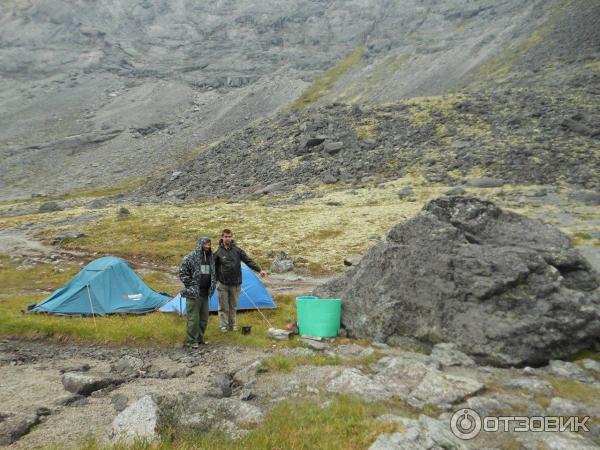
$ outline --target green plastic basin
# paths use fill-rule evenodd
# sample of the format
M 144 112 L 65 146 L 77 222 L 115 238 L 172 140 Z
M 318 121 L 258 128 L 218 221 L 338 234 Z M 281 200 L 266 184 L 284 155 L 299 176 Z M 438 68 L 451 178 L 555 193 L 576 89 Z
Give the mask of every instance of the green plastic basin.
M 296 302 L 299 333 L 302 336 L 336 337 L 340 328 L 341 312 L 341 299 L 322 299 L 314 297 L 309 297 L 297 297 Z

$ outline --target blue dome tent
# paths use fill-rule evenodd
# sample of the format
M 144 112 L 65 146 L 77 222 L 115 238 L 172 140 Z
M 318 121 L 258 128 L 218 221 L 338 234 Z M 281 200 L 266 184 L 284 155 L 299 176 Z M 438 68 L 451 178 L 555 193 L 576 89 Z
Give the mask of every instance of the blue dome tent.
M 242 263 L 242 287 L 237 307 L 237 310 L 264 309 L 272 309 L 277 307 L 272 297 L 259 278 L 249 267 Z M 169 302 L 160 308 L 159 311 L 164 312 L 176 312 L 180 314 L 186 314 L 186 299 L 179 294 Z M 209 311 L 215 312 L 219 310 L 218 293 L 216 290 L 209 300 Z
M 102 315 L 119 313 L 142 314 L 155 310 L 170 300 L 169 296 L 162 295 L 149 288 L 125 260 L 112 256 L 107 256 L 92 261 L 64 286 L 54 292 L 51 296 L 34 306 L 29 312 L 69 315 Z

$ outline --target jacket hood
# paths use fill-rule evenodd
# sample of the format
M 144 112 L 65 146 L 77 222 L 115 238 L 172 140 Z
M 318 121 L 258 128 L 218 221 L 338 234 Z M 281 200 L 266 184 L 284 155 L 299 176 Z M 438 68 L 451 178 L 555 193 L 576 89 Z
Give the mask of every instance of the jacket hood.
M 197 241 L 196 251 L 200 252 L 204 252 L 203 247 L 206 242 L 211 242 L 211 239 L 208 237 L 202 237 Z M 212 253 L 212 248 L 211 251 Z

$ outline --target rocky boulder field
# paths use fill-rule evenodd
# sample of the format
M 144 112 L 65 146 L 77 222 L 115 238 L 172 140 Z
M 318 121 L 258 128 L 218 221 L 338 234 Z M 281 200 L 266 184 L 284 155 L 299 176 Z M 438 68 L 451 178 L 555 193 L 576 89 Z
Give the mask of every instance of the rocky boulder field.
M 271 421 L 270 412 L 282 405 L 307 400 L 315 411 L 323 411 L 324 417 L 333 412 L 340 397 L 357 399 L 358 404 L 381 406 L 373 419 L 391 431 L 376 435 L 368 446 L 372 449 L 419 449 L 444 448 L 461 449 L 506 448 L 536 449 L 540 447 L 574 449 L 599 448 L 594 442 L 600 435 L 600 363 L 590 359 L 581 359 L 575 363 L 558 360 L 537 368 L 497 368 L 478 364 L 453 344 L 436 344 L 430 352 L 409 339 L 395 347 L 380 343 L 358 345 L 350 341 L 326 342 L 305 341 L 304 347 L 263 350 L 218 345 L 206 350 L 108 348 L 97 346 L 74 346 L 12 340 L 0 341 L 0 368 L 4 377 L 1 386 L 0 444 L 12 449 L 32 448 L 53 443 L 64 448 L 77 448 L 85 437 L 93 439 L 98 445 L 131 444 L 142 439 L 149 443 L 179 435 L 225 435 L 224 448 L 246 448 L 254 430 Z M 461 441 L 449 430 L 452 412 L 469 407 L 482 415 L 575 415 L 592 417 L 587 424 L 590 431 L 554 433 L 482 433 L 473 441 Z M 279 370 L 271 362 L 274 358 L 307 361 L 329 361 L 324 366 L 298 365 L 290 371 Z

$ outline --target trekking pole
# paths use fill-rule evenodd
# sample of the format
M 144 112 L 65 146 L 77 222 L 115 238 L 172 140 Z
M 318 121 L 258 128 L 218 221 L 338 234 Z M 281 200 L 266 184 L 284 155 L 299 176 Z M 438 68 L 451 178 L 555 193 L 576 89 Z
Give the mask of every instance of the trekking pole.
M 240 284 L 241 290 L 248 298 L 257 310 L 258 310 L 262 317 L 269 326 L 270 328 L 274 328 L 273 326 L 262 312 L 258 307 L 251 297 L 248 294 Z

